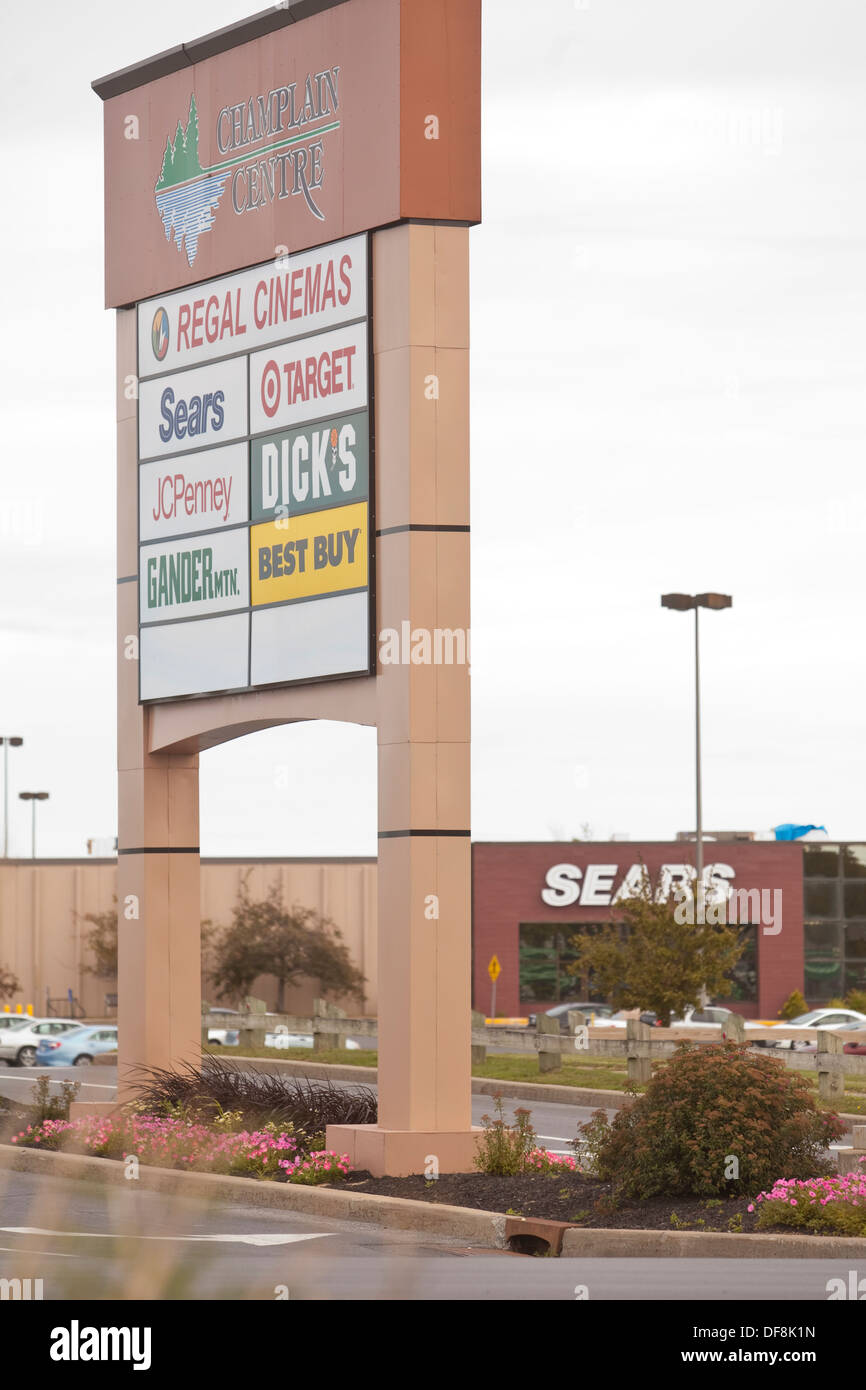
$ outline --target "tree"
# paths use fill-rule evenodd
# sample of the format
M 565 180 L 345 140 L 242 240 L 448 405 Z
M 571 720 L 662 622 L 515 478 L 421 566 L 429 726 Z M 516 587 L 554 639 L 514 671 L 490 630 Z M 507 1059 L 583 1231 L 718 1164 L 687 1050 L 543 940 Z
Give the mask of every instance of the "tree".
M 277 980 L 277 1012 L 283 1012 L 285 988 L 303 978 L 317 978 L 323 994 L 346 994 L 363 1000 L 365 977 L 353 964 L 340 932 L 332 920 L 314 910 L 295 903 L 289 909 L 284 905 L 281 887 L 273 885 L 262 900 L 252 900 L 246 875 L 241 882 L 230 925 L 224 929 L 213 947 L 214 964 L 211 977 L 221 998 L 236 998 L 249 993 L 256 977 L 273 974 Z
M 779 1011 L 778 1016 L 784 1020 L 790 1020 L 799 1016 L 807 1012 L 808 1006 L 804 997 L 800 991 L 795 989 L 789 996 Z
M 90 924 L 90 928 L 84 940 L 93 957 L 93 963 L 81 966 L 83 971 L 99 978 L 112 979 L 117 978 L 118 968 L 118 925 L 117 900 L 114 896 L 112 908 L 97 912 L 91 912 L 80 915 L 79 921 Z
M 675 915 L 676 902 L 670 888 L 653 882 L 644 867 L 636 895 L 623 899 L 609 925 L 601 928 L 595 935 L 571 938 L 578 959 L 567 968 L 571 974 L 585 977 L 591 971 L 593 990 L 604 994 L 616 1007 L 654 1010 L 664 1025 L 668 1025 L 672 1017 L 680 1017 L 688 1006 L 697 1006 L 704 991 L 711 995 L 723 993 L 729 984 L 726 976 L 743 954 L 744 945 L 736 928 L 700 920 L 715 913 L 689 913 L 696 921 L 679 923 Z
M 7 999 L 12 997 L 17 993 L 21 992 L 22 987 L 20 981 L 8 967 L 4 966 L 0 966 L 0 998 Z

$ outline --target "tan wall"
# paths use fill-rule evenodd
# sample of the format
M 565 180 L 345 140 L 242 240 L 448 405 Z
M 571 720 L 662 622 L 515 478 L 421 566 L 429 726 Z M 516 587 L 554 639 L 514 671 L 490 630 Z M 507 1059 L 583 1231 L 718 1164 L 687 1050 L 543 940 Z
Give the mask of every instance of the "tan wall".
M 33 1004 L 35 1013 L 44 1012 L 47 987 L 55 999 L 71 988 L 88 1016 L 104 1016 L 104 994 L 117 991 L 117 981 L 98 979 L 83 970 L 90 958 L 85 939 L 90 926 L 79 917 L 111 908 L 116 890 L 116 860 L 0 860 L 0 963 L 18 976 L 23 988 L 8 1004 Z M 376 861 L 372 859 L 314 861 L 203 859 L 201 863 L 201 917 L 220 925 L 228 923 L 242 875 L 248 873 L 252 897 L 261 897 L 273 883 L 281 884 L 286 905 L 297 902 L 333 918 L 353 959 L 368 980 L 362 1009 L 355 1000 L 333 1000 L 352 1014 L 376 1015 Z M 319 989 L 313 980 L 286 991 L 286 1009 L 307 1014 Z M 277 986 L 271 977 L 261 977 L 252 991 L 274 1007 Z M 205 983 L 209 1003 L 220 1002 Z

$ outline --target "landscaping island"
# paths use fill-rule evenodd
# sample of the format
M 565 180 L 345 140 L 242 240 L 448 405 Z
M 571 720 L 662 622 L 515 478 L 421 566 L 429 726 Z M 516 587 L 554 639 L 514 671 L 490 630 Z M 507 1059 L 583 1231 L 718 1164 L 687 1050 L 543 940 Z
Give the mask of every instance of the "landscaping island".
M 474 1173 L 380 1177 L 351 1169 L 347 1157 L 324 1147 L 326 1125 L 375 1123 L 376 1095 L 368 1087 L 346 1090 L 337 1085 L 236 1068 L 209 1057 L 201 1070 L 153 1071 L 141 1077 L 138 1100 L 108 1116 L 67 1118 L 76 1087 L 66 1082 L 62 1096 L 50 1096 L 44 1077 L 37 1082 L 33 1107 L 7 1101 L 0 1119 L 0 1140 L 25 1148 L 63 1152 L 194 1173 L 218 1174 L 267 1182 L 327 1186 L 352 1194 L 386 1197 L 595 1229 L 743 1233 L 795 1230 L 803 1234 L 866 1237 L 866 1156 L 848 1174 L 835 1173 L 828 1148 L 844 1131 L 837 1115 L 819 1109 L 806 1080 L 773 1058 L 727 1043 L 699 1049 L 685 1045 L 658 1067 L 648 1085 L 610 1120 L 601 1110 L 576 1133 L 572 1154 L 551 1153 L 539 1145 L 528 1110 L 518 1108 L 511 1124 L 498 1097 L 492 1115 L 484 1117 Z

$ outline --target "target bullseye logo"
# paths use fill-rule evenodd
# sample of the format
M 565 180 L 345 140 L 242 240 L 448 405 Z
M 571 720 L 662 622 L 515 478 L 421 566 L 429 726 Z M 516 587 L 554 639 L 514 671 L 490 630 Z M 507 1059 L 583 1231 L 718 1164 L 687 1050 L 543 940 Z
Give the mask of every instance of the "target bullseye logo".
M 152 325 L 152 347 L 155 358 L 159 361 L 163 361 L 167 353 L 169 344 L 169 321 L 166 309 L 161 305 L 155 312 Z
M 276 362 L 272 359 L 266 363 L 262 373 L 261 384 L 261 397 L 263 410 L 270 419 L 276 414 L 280 400 L 280 373 Z

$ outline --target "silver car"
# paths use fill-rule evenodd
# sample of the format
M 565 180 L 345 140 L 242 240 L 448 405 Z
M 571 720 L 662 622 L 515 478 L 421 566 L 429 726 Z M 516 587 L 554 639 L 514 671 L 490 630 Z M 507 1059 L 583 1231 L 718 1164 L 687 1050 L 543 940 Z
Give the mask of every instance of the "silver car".
M 50 1019 L 35 1019 L 27 1017 L 18 1019 L 15 1025 L 9 1026 L 0 1031 L 0 1060 L 5 1060 L 8 1065 L 31 1066 L 35 1064 L 37 1044 L 46 1037 L 60 1035 L 82 1026 L 78 1020 Z

